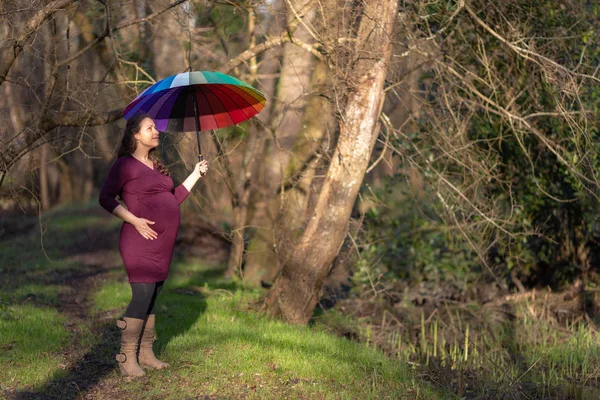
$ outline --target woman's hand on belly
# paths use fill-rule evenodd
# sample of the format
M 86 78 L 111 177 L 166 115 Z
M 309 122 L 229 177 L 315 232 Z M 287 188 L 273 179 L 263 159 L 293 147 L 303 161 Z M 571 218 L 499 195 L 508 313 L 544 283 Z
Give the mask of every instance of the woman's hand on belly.
M 132 225 L 133 225 L 140 235 L 147 239 L 152 240 L 157 238 L 158 234 L 154 230 L 150 228 L 149 224 L 155 224 L 155 222 L 148 220 L 144 218 L 137 218 Z

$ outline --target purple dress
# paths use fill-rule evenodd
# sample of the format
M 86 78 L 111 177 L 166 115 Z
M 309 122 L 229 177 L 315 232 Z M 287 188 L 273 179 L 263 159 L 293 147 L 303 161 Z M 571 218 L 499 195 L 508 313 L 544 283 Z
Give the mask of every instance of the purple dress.
M 125 222 L 121 226 L 119 242 L 119 249 L 130 282 L 157 282 L 164 281 L 167 277 L 173 253 L 176 238 L 180 224 L 180 213 L 179 206 L 188 196 L 189 192 L 182 184 L 175 188 L 171 178 L 159 172 L 155 162 L 152 169 L 131 155 L 127 155 L 116 160 L 111 168 L 100 192 L 99 199 L 100 205 L 110 213 L 120 204 L 115 197 L 119 194 L 130 212 L 138 217 L 147 219 L 156 223 L 148 226 L 159 235 L 155 240 L 145 239 L 135 228 L 132 224 Z

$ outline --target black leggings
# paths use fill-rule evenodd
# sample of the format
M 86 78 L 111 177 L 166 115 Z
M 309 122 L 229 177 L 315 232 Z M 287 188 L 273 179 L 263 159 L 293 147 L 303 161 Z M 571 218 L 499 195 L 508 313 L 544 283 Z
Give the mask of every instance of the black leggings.
M 125 317 L 141 319 L 145 319 L 148 314 L 155 314 L 155 301 L 163 286 L 164 281 L 161 282 L 153 283 L 130 283 L 132 291 L 132 298 L 125 312 Z

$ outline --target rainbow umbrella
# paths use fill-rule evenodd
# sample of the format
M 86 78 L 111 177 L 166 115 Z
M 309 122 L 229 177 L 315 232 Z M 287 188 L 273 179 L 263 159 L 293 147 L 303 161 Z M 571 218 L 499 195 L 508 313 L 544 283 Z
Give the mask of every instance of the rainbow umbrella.
M 240 80 L 225 74 L 213 71 L 194 71 L 173 75 L 159 81 L 147 88 L 126 107 L 123 113 L 123 118 L 128 119 L 139 113 L 144 113 L 153 118 L 158 131 L 185 132 L 196 131 L 198 146 L 199 160 L 202 161 L 199 132 L 205 130 L 213 130 L 238 124 L 254 116 L 264 108 L 266 100 L 261 92 Z

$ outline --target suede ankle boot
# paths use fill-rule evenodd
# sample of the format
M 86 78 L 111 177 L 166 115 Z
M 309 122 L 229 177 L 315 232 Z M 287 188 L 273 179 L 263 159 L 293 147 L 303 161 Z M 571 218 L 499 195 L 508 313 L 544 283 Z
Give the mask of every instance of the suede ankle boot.
M 121 348 L 120 353 L 115 357 L 118 362 L 121 373 L 125 376 L 135 377 L 144 376 L 145 373 L 138 364 L 137 357 L 138 344 L 144 321 L 143 319 L 124 317 L 117 321 L 117 326 L 122 329 Z
M 141 366 L 153 369 L 163 369 L 169 366 L 168 364 L 161 361 L 156 358 L 153 352 L 152 347 L 154 340 L 155 314 L 151 314 L 147 316 L 146 323 L 144 327 L 140 342 L 139 363 Z

